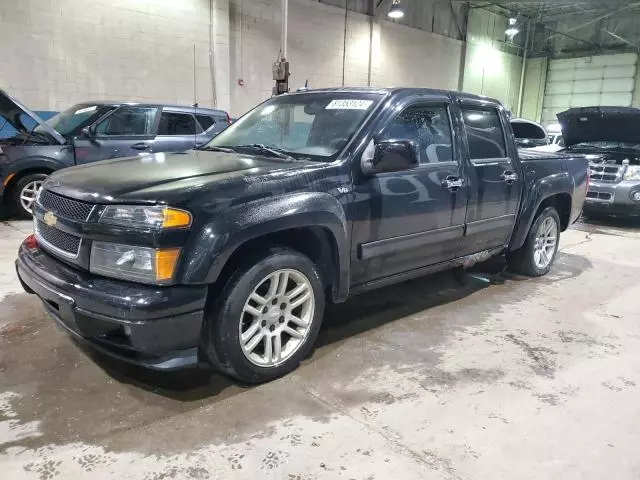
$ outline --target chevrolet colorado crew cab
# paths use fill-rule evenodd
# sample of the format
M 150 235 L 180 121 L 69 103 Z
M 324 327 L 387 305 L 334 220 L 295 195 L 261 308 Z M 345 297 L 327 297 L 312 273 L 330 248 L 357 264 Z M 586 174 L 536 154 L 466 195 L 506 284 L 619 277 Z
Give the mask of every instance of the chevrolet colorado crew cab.
M 589 182 L 586 157 L 517 151 L 506 113 L 497 100 L 432 89 L 353 89 L 341 88 L 301 92 L 274 97 L 256 107 L 201 148 L 180 153 L 161 153 L 74 167 L 52 174 L 45 182 L 33 207 L 35 235 L 27 238 L 19 249 L 16 269 L 26 291 L 38 295 L 55 321 L 72 335 L 113 356 L 157 369 L 172 369 L 202 363 L 247 383 L 266 381 L 292 371 L 312 349 L 320 328 L 326 301 L 342 302 L 350 295 L 448 268 L 463 268 L 503 253 L 514 270 L 530 276 L 546 275 L 555 260 L 560 233 L 579 217 Z

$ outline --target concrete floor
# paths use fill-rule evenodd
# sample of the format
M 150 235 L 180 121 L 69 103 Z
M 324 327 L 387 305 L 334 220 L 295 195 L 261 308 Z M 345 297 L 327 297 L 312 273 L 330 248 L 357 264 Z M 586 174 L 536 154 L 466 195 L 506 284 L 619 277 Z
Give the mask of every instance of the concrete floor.
M 563 235 L 557 265 L 546 278 L 527 279 L 501 274 L 499 262 L 483 266 L 464 288 L 456 285 L 449 273 L 414 281 L 358 297 L 329 309 L 317 352 L 292 375 L 259 387 L 245 388 L 219 376 L 191 370 L 180 375 L 160 375 L 119 364 L 80 349 L 45 316 L 37 298 L 21 293 L 12 265 L 17 245 L 30 229 L 29 223 L 6 223 L 0 226 L 0 474 L 3 479 L 198 479 L 271 478 L 297 480 L 322 478 L 367 479 L 564 479 L 640 479 L 640 304 L 640 231 L 617 226 L 579 226 Z

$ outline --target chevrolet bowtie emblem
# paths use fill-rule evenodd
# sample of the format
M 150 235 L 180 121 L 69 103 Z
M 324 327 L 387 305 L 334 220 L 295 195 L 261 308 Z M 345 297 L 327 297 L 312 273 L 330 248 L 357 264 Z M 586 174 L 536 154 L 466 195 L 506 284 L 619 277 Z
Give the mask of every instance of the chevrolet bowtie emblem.
M 49 226 L 54 226 L 57 222 L 57 217 L 50 211 L 49 211 L 44 214 L 43 221 Z

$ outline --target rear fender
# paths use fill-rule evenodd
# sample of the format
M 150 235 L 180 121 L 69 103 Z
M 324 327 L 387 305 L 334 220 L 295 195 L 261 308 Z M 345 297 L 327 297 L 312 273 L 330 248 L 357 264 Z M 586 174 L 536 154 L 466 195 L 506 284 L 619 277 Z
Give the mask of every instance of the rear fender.
M 237 206 L 231 209 L 222 216 L 218 215 L 211 218 L 199 228 L 198 233 L 190 240 L 188 248 L 191 258 L 186 266 L 182 276 L 184 283 L 214 283 L 232 254 L 244 243 L 262 236 L 293 228 L 322 227 L 330 232 L 337 248 L 337 270 L 334 281 L 334 297 L 338 301 L 347 297 L 349 282 L 349 248 L 347 234 L 347 224 L 344 209 L 337 199 L 328 193 L 312 192 L 305 192 L 274 198 L 267 198 Z
M 569 194 L 573 199 L 575 187 L 573 179 L 566 171 L 544 177 L 535 181 L 531 187 L 525 186 L 525 191 L 522 202 L 520 215 L 516 223 L 510 244 L 509 250 L 517 250 L 523 246 L 540 205 L 548 198 L 558 194 L 564 193 Z

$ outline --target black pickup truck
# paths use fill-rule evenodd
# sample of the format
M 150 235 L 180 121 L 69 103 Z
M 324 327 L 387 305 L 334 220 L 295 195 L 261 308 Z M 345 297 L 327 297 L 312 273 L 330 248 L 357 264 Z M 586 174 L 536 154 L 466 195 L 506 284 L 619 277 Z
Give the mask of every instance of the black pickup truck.
M 341 89 L 302 92 L 271 98 L 241 118 L 203 148 L 182 153 L 161 153 L 70 168 L 48 177 L 34 206 L 34 234 L 20 247 L 16 270 L 27 292 L 37 294 L 52 317 L 70 333 L 108 354 L 156 369 L 173 369 L 195 364 L 210 365 L 244 382 L 262 382 L 292 371 L 312 349 L 322 321 L 325 301 L 341 302 L 351 295 L 448 268 L 463 268 L 503 253 L 514 270 L 535 277 L 547 273 L 555 260 L 560 234 L 579 216 L 589 183 L 586 158 L 530 152 L 518 153 L 506 113 L 497 100 L 431 89 Z

